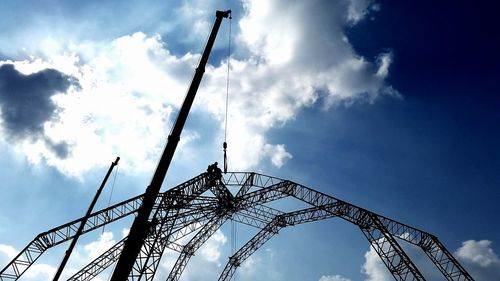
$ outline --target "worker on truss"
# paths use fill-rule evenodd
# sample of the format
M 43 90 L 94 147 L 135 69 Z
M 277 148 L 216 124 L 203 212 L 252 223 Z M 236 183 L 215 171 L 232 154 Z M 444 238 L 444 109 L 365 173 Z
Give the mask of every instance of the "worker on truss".
M 214 162 L 214 163 L 208 166 L 207 169 L 208 176 L 210 183 L 211 186 L 215 186 L 217 184 L 221 184 L 222 182 L 222 171 L 218 166 L 218 162 Z

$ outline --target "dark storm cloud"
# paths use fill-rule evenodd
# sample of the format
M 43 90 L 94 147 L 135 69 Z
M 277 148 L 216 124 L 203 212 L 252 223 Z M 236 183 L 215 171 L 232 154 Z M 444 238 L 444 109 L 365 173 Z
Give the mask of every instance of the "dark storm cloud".
M 57 109 L 51 98 L 54 94 L 66 92 L 71 85 L 78 85 L 75 78 L 64 74 L 54 69 L 46 69 L 29 75 L 25 75 L 16 70 L 12 64 L 0 65 L 0 99 L 1 117 L 3 121 L 3 125 L 9 137 L 16 139 L 29 137 L 34 138 L 43 137 L 43 124 L 52 118 Z M 64 143 L 60 143 L 56 144 L 50 143 L 49 147 L 60 157 L 66 156 L 68 152 L 68 146 Z

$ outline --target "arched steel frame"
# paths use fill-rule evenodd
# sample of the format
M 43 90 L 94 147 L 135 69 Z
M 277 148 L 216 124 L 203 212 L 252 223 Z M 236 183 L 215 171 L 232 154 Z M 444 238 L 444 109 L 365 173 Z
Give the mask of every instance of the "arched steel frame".
M 426 280 L 398 242 L 403 241 L 417 246 L 423 251 L 446 279 L 460 281 L 473 279 L 454 257 L 434 235 L 375 213 L 299 184 L 286 180 L 251 172 L 226 173 L 222 180 L 215 180 L 211 174 L 203 173 L 159 195 L 156 200 L 153 214 L 150 218 L 148 234 L 128 280 L 153 280 L 163 253 L 167 248 L 180 253 L 167 279 L 171 281 L 179 280 L 192 255 L 229 219 L 259 229 L 257 233 L 230 257 L 218 280 L 230 280 L 238 267 L 267 241 L 275 235 L 284 227 L 336 217 L 347 221 L 357 226 L 377 253 L 395 280 Z M 0 280 L 16 280 L 48 249 L 71 239 L 82 219 L 78 219 L 40 234 L 21 251 L 0 273 Z M 87 233 L 105 225 L 137 212 L 142 200 L 141 195 L 93 213 L 86 224 L 83 233 Z M 68 280 L 90 280 L 117 262 L 127 238 L 124 238 L 70 278 Z M 284 198 L 293 198 L 306 203 L 309 207 L 289 212 L 283 212 L 265 204 Z M 182 238 L 192 237 L 185 245 L 180 244 Z

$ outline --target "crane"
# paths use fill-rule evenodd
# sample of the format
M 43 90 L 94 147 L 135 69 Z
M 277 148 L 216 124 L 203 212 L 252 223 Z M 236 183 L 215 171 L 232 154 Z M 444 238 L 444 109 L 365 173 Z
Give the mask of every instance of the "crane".
M 41 233 L 22 250 L 0 273 L 0 280 L 16 280 L 47 250 L 66 241 L 76 241 L 79 236 L 131 215 L 137 215 L 128 235 L 72 276 L 68 280 L 91 280 L 110 266 L 116 264 L 110 279 L 115 281 L 134 280 L 153 280 L 161 258 L 166 248 L 179 253 L 177 260 L 170 272 L 167 281 L 178 281 L 193 254 L 229 219 L 236 222 L 258 229 L 257 233 L 240 248 L 231 255 L 217 280 L 230 280 L 239 266 L 265 243 L 281 230 L 290 226 L 327 219 L 338 218 L 355 225 L 369 242 L 395 280 L 427 280 L 406 253 L 400 242 L 408 243 L 420 248 L 447 280 L 466 281 L 474 280 L 439 240 L 436 236 L 416 228 L 381 215 L 292 181 L 252 172 L 228 172 L 215 181 L 212 173 L 203 173 L 164 192 L 160 190 L 180 138 L 181 133 L 201 80 L 222 19 L 230 17 L 231 11 L 216 11 L 216 19 L 187 94 L 152 179 L 144 194 L 132 198 L 92 213 L 90 207 L 86 216 Z M 307 204 L 307 208 L 283 211 L 268 205 L 282 199 L 292 199 Z M 191 237 L 187 244 L 181 245 L 183 238 Z M 228 188 L 238 189 L 233 194 Z
M 178 142 L 189 112 L 202 79 L 209 56 L 214 43 L 223 18 L 228 18 L 231 13 L 230 9 L 226 11 L 216 11 L 216 18 L 204 50 L 181 108 L 170 134 L 166 145 L 151 181 L 145 192 L 142 204 L 134 221 L 131 227 L 129 236 L 124 245 L 122 253 L 111 278 L 111 281 L 121 281 L 126 280 L 141 249 L 143 242 L 147 235 L 150 224 L 148 220 L 161 187 L 176 149 Z

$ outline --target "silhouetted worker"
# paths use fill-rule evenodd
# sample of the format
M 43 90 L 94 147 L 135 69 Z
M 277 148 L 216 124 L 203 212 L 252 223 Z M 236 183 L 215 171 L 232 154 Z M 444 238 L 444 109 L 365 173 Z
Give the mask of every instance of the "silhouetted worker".
M 216 180 L 218 179 L 218 175 L 217 174 L 218 170 L 221 170 L 217 167 L 218 163 L 216 162 L 207 167 L 207 171 L 209 180 L 211 186 L 215 186 L 216 184 Z M 222 175 L 221 176 L 222 178 Z
M 218 167 L 217 166 L 217 162 L 215 162 L 215 177 L 219 184 L 223 183 L 222 182 L 222 170 Z

